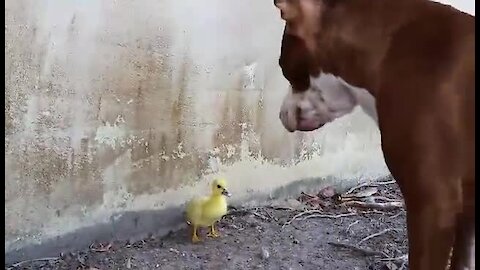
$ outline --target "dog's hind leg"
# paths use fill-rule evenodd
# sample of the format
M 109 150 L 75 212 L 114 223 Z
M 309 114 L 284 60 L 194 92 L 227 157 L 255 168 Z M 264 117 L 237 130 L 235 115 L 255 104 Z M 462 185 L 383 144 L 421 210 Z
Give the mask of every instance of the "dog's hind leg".
M 463 185 L 463 212 L 458 216 L 455 235 L 455 241 L 453 249 L 453 253 L 451 263 L 451 269 L 456 270 L 475 269 L 474 262 L 475 258 L 474 254 L 475 236 L 475 183 L 474 177 L 469 177 L 464 180 Z

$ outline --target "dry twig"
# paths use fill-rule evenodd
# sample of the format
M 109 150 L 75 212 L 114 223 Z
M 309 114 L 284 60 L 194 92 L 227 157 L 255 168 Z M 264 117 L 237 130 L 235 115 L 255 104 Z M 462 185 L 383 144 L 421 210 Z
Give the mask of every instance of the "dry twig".
M 388 257 L 389 258 L 383 258 L 379 260 L 381 261 L 386 261 L 403 262 L 408 261 L 408 256 L 409 255 L 405 254 L 397 257 L 392 258 Z
M 268 216 L 269 218 L 274 220 L 277 221 L 279 220 L 275 217 L 273 216 L 272 215 L 269 211 L 268 212 L 265 208 L 264 211 Z
M 328 244 L 338 247 L 351 249 L 354 251 L 361 253 L 366 256 L 378 256 L 387 257 L 385 253 L 383 252 L 367 249 L 365 249 L 358 247 L 357 246 L 344 243 L 336 242 L 328 242 Z
M 281 206 L 267 206 L 264 208 L 269 208 L 275 210 L 283 210 L 294 211 L 297 209 L 291 208 L 293 207 Z
M 386 196 L 372 196 L 371 199 L 373 199 L 375 201 L 380 200 L 390 202 L 394 201 L 398 201 L 398 199 L 385 197 Z
M 54 261 L 60 259 L 57 257 L 44 257 L 46 258 L 41 258 L 29 260 L 22 261 L 11 265 L 13 266 L 11 267 L 18 267 L 26 263 L 30 263 L 40 261 Z
M 377 233 L 375 233 L 364 238 L 357 243 L 357 245 L 361 245 L 364 242 L 375 237 L 381 236 L 382 235 L 393 230 L 394 230 L 396 229 L 389 228 L 387 229 L 385 229 Z
M 399 201 L 390 202 L 378 203 L 355 201 L 354 201 L 343 202 L 344 205 L 349 206 L 374 209 L 386 210 L 390 210 L 394 209 L 403 208 L 404 206 L 403 202 Z
M 354 225 L 359 223 L 361 221 L 358 220 L 354 222 L 350 224 L 349 224 L 346 230 L 346 232 L 349 232 L 350 228 Z
M 282 227 L 283 228 L 288 225 L 292 223 L 295 220 L 300 217 L 304 215 L 311 214 L 315 214 L 322 213 L 321 211 L 317 210 L 310 210 L 302 212 L 298 214 L 297 214 L 288 221 L 283 224 Z
M 301 196 L 303 196 L 307 197 L 311 199 L 318 198 L 318 196 L 313 195 L 306 193 L 302 191 L 301 194 Z
M 95 252 L 105 252 L 110 250 L 112 246 L 112 243 L 108 243 L 105 247 L 104 245 L 100 243 L 99 247 L 98 248 L 94 248 L 93 245 L 91 246 L 90 247 L 91 250 Z
M 383 185 L 394 184 L 395 182 L 395 180 L 390 180 L 392 181 L 377 182 L 373 182 L 363 183 L 359 185 L 355 186 L 351 188 L 346 192 L 343 194 L 342 194 L 343 196 L 347 195 L 351 193 L 355 190 L 363 187 L 370 186 L 378 186 Z
M 400 211 L 400 212 L 394 215 L 389 217 L 389 218 L 393 219 L 397 217 L 403 213 L 403 211 Z
M 303 220 L 311 218 L 329 218 L 334 219 L 338 218 L 351 216 L 356 215 L 358 214 L 356 213 L 346 213 L 342 214 L 334 215 L 316 214 L 312 214 L 304 217 Z
M 378 192 L 378 188 L 374 187 L 370 187 L 366 189 L 355 193 L 347 194 L 342 195 L 342 198 L 363 198 L 370 197 L 376 193 Z
M 406 254 L 400 256 L 392 258 L 383 258 L 379 260 L 382 261 L 387 262 L 389 261 L 397 263 L 401 263 L 400 267 L 397 269 L 400 270 L 406 269 L 406 266 L 408 262 L 408 255 Z
M 266 221 L 267 220 L 269 220 L 269 218 L 264 215 L 261 214 L 257 212 L 253 212 L 253 210 L 251 213 L 256 216 Z
M 357 215 L 357 213 L 347 213 L 335 215 L 333 215 L 319 214 L 323 212 L 316 210 L 309 210 L 300 213 L 296 215 L 282 225 L 282 228 L 290 224 L 297 219 L 303 216 L 305 216 L 303 220 L 311 218 L 329 218 L 333 219 L 337 218 L 346 217 L 354 215 Z

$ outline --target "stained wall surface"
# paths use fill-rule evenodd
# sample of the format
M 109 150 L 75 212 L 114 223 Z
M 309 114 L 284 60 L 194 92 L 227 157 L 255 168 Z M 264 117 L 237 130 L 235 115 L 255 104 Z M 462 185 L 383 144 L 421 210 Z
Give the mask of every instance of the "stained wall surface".
M 379 132 L 374 122 L 359 110 L 328 125 L 320 131 L 308 133 L 287 133 L 278 119 L 279 108 L 288 85 L 277 65 L 283 24 L 271 1 L 193 0 L 114 0 L 108 1 L 6 0 L 5 83 L 5 167 L 5 249 L 12 251 L 99 224 L 107 224 L 125 212 L 152 211 L 178 207 L 193 196 L 208 191 L 208 183 L 213 177 L 222 176 L 228 178 L 233 200 L 240 202 L 257 193 L 268 194 L 277 188 L 304 179 L 334 176 L 340 179 L 371 179 L 389 174 L 381 153 Z

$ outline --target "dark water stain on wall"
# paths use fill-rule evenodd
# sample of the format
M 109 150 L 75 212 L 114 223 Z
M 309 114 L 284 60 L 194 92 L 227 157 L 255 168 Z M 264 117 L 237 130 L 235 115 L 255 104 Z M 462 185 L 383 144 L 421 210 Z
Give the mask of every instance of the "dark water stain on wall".
M 15 157 L 19 164 L 18 169 L 19 171 L 18 180 L 23 181 L 27 179 L 33 180 L 34 187 L 36 192 L 45 193 L 47 194 L 52 192 L 58 182 L 64 180 L 68 175 L 68 155 L 65 153 L 58 152 L 48 146 L 37 143 L 36 145 L 27 147 L 22 154 L 18 155 Z
M 5 135 L 12 135 L 23 130 L 23 122 L 25 111 L 25 107 L 28 101 L 29 94 L 36 90 L 37 80 L 36 76 L 40 68 L 40 57 L 44 44 L 35 45 L 36 32 L 27 16 L 26 11 L 19 6 L 10 4 L 6 5 L 5 32 L 5 112 L 6 118 Z
M 164 190 L 181 186 L 185 182 L 193 181 L 199 178 L 206 167 L 206 160 L 189 142 L 193 139 L 186 136 L 191 133 L 190 128 L 187 124 L 192 116 L 193 99 L 192 92 L 187 89 L 192 60 L 188 58 L 188 47 L 179 66 L 171 66 L 168 51 L 170 35 L 166 27 L 158 34 L 162 40 L 161 44 L 151 39 L 137 39 L 135 43 L 129 43 L 114 47 L 113 53 L 110 45 L 105 45 L 115 60 L 115 64 L 102 71 L 105 79 L 100 82 L 99 87 L 103 88 L 98 116 L 103 125 L 118 126 L 127 132 L 126 138 L 120 138 L 123 142 L 112 149 L 98 145 L 101 149 L 97 152 L 101 169 L 107 167 L 127 151 L 131 153 L 132 173 L 126 177 L 128 192 L 135 195 L 157 193 Z M 172 70 L 177 70 L 178 74 L 173 75 Z M 123 121 L 117 120 L 120 115 Z
M 82 138 L 80 150 L 77 154 L 72 150 L 72 168 L 70 177 L 70 183 L 72 183 L 72 188 L 77 194 L 81 194 L 81 196 L 72 196 L 71 203 L 82 204 L 88 206 L 92 206 L 101 203 L 104 191 L 103 187 L 101 171 L 99 165 L 98 158 L 92 151 L 89 138 Z

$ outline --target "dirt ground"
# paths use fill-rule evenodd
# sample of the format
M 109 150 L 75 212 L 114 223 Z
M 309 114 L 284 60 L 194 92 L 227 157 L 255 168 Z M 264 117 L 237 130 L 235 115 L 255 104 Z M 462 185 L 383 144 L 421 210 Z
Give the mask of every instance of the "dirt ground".
M 339 203 L 344 197 L 331 194 L 327 190 L 315 195 L 302 194 L 297 205 L 293 207 L 265 206 L 247 209 L 234 209 L 218 223 L 218 230 L 222 237 L 214 239 L 205 237 L 206 232 L 202 231 L 203 242 L 198 244 L 190 244 L 190 232 L 186 229 L 175 232 L 163 238 L 150 238 L 134 243 L 125 243 L 117 242 L 102 245 L 94 244 L 90 249 L 43 260 L 31 261 L 4 267 L 8 269 L 164 269 L 326 269 L 387 269 L 407 269 L 405 256 L 407 249 L 405 213 L 402 207 L 395 207 L 387 210 L 346 206 Z M 375 187 L 360 187 L 353 193 L 357 201 L 375 202 L 380 198 L 383 202 L 402 201 L 396 184 L 389 182 Z

